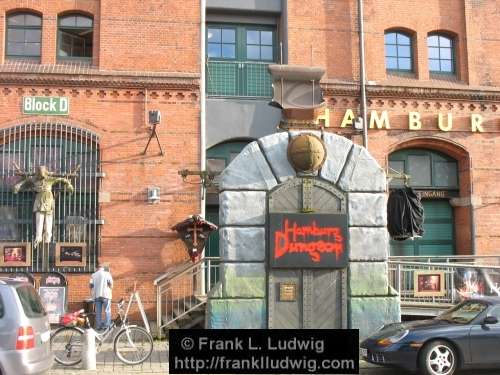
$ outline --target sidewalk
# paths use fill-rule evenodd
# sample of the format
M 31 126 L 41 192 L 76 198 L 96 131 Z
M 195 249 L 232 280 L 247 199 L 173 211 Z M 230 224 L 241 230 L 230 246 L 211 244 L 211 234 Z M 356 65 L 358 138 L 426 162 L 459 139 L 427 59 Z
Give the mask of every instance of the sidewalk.
M 146 375 L 159 374 L 168 374 L 168 345 L 167 341 L 155 341 L 153 352 L 149 360 L 140 365 L 134 366 L 129 366 L 124 364 L 115 357 L 110 343 L 101 352 L 97 354 L 97 371 L 91 371 L 83 370 L 81 365 L 71 367 L 67 367 L 55 364 L 53 368 L 49 373 L 51 375 L 109 375 L 114 374 L 127 375 L 142 374 Z M 360 364 L 361 369 L 360 374 L 373 375 L 401 375 L 401 371 L 397 370 L 381 368 L 362 361 Z
M 82 370 L 81 365 L 73 367 L 66 367 L 56 364 L 48 375 L 109 375 L 113 374 L 126 375 L 132 375 L 141 374 L 145 375 L 162 374 L 168 374 L 168 343 L 165 341 L 155 341 L 153 354 L 148 361 L 138 366 L 128 366 L 124 364 L 115 357 L 110 344 L 104 348 L 104 350 L 97 355 L 97 371 L 91 371 Z M 360 375 L 398 375 L 411 374 L 398 369 L 390 369 L 377 366 L 361 361 L 360 364 Z M 498 370 L 482 371 L 471 370 L 462 373 L 464 374 L 483 375 L 498 375 Z

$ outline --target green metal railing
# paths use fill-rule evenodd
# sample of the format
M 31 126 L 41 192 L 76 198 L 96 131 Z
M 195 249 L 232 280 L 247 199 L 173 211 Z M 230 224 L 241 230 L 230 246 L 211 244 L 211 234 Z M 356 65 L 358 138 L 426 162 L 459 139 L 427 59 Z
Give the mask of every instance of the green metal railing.
M 232 97 L 272 97 L 272 79 L 268 69 L 269 63 L 242 61 L 207 61 L 206 81 L 207 96 Z

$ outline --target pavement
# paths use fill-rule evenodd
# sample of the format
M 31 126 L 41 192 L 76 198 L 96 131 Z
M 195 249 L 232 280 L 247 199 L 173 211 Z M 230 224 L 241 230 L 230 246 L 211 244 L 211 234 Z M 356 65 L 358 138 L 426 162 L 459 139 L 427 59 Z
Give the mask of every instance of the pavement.
M 134 366 L 125 365 L 118 359 L 114 355 L 111 345 L 103 346 L 102 350 L 97 355 L 97 370 L 93 371 L 82 369 L 82 365 L 67 367 L 55 363 L 53 367 L 49 372 L 50 375 L 92 375 L 90 374 L 108 375 L 115 374 L 126 375 L 145 374 L 143 375 L 162 374 L 168 374 L 168 341 L 155 341 L 152 355 L 146 362 L 140 365 Z M 401 370 L 386 369 L 361 361 L 360 366 L 361 369 L 360 374 L 367 375 L 401 375 Z
M 71 367 L 62 366 L 58 364 L 54 364 L 53 369 L 49 371 L 49 375 L 109 375 L 113 374 L 126 375 L 133 375 L 142 374 L 146 375 L 161 374 L 168 374 L 168 341 L 155 341 L 153 352 L 149 360 L 140 365 L 134 366 L 129 366 L 124 364 L 114 356 L 111 345 L 104 346 L 102 350 L 97 355 L 97 371 L 82 370 L 82 365 Z M 360 375 L 403 375 L 412 373 L 406 373 L 399 369 L 386 368 L 370 364 L 364 361 L 360 361 Z M 460 374 L 477 375 L 500 375 L 500 369 L 490 371 L 464 371 Z

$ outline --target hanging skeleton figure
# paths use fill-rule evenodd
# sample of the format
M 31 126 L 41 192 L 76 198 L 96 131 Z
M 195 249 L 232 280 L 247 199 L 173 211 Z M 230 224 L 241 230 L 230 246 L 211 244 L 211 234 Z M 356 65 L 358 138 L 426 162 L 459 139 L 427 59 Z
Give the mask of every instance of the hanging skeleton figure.
M 34 245 L 35 249 L 42 241 L 45 243 L 50 243 L 52 238 L 52 227 L 55 198 L 51 188 L 58 183 L 64 184 L 70 193 L 74 193 L 74 189 L 69 179 L 71 177 L 76 177 L 80 166 L 70 173 L 62 175 L 51 172 L 44 166 L 38 166 L 35 174 L 28 173 L 21 170 L 18 165 L 14 163 L 14 167 L 16 170 L 16 176 L 22 176 L 24 179 L 13 187 L 14 194 L 17 194 L 21 189 L 34 191 L 36 194 L 33 209 L 35 215 L 36 231 Z

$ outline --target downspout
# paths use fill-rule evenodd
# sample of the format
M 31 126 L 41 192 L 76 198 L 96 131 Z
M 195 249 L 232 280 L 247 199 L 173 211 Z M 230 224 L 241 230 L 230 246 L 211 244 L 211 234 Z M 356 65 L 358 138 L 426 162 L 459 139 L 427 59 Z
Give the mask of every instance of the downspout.
M 474 191 L 473 176 L 472 159 L 473 158 L 469 157 L 469 165 L 470 187 L 470 210 L 471 232 L 471 252 L 473 256 L 477 255 L 476 242 L 476 231 L 475 208 Z
M 200 90 L 200 171 L 206 171 L 206 79 L 206 29 L 206 0 L 200 0 L 200 86 L 199 84 Z M 206 193 L 204 184 L 200 184 L 200 215 L 204 218 L 206 218 Z M 205 269 L 202 263 L 201 273 L 200 288 L 203 295 L 207 295 L 209 291 L 207 287 L 211 284 L 205 282 Z M 200 259 L 205 258 L 205 251 L 201 251 Z
M 368 131 L 367 110 L 366 87 L 365 59 L 364 34 L 364 29 L 363 0 L 358 0 L 358 16 L 359 38 L 359 46 L 360 68 L 359 75 L 360 73 L 360 111 L 363 123 L 363 146 L 368 150 Z
M 200 0 L 200 75 L 200 152 L 200 170 L 205 172 L 206 166 L 206 87 L 205 89 L 206 83 L 206 30 L 206 0 Z M 200 212 L 202 217 L 205 218 L 206 212 L 206 192 L 204 191 L 205 187 L 201 184 L 200 199 Z

